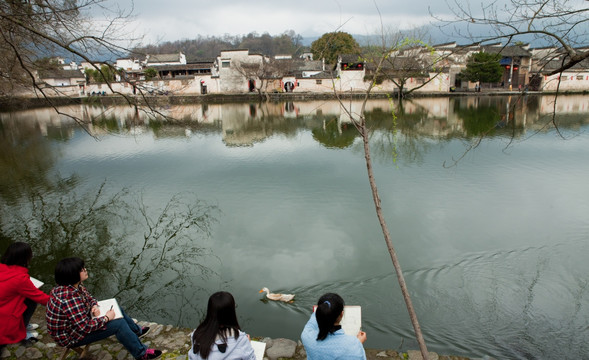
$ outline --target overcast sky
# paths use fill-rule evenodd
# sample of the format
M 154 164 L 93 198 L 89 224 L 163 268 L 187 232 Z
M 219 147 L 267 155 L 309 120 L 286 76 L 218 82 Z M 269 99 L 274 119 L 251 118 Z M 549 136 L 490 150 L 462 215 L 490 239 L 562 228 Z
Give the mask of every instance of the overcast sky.
M 371 35 L 379 33 L 380 24 L 379 11 L 385 27 L 402 30 L 430 23 L 432 19 L 428 11 L 428 5 L 435 12 L 441 14 L 449 12 L 444 1 L 422 0 L 299 0 L 295 1 L 273 0 L 255 0 L 251 1 L 233 0 L 166 0 L 134 0 L 134 18 L 133 26 L 138 32 L 145 34 L 144 43 L 151 43 L 195 38 L 199 35 L 244 35 L 253 32 L 277 35 L 289 30 L 293 30 L 304 37 L 317 37 L 327 32 L 339 30 L 356 35 Z M 130 6 L 132 0 L 116 1 L 123 8 Z

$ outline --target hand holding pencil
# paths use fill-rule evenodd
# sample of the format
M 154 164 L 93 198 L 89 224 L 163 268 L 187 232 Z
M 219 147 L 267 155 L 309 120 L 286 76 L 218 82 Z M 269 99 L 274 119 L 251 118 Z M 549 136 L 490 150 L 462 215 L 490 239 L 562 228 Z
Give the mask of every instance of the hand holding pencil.
M 113 320 L 115 317 L 115 311 L 113 310 L 113 306 L 111 306 L 109 310 L 106 312 L 105 316 L 106 316 L 108 321 Z

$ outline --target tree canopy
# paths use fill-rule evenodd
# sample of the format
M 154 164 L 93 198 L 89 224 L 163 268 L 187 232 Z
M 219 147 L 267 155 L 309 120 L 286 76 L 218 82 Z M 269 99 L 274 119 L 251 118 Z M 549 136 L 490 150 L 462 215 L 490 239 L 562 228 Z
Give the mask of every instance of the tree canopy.
M 232 36 L 227 34 L 221 37 L 213 36 L 203 36 L 199 35 L 194 39 L 187 39 L 170 42 L 166 42 L 156 45 L 148 45 L 136 48 L 132 51 L 142 54 L 147 53 L 155 54 L 162 53 L 175 53 L 181 50 L 189 59 L 202 58 L 215 58 L 222 50 L 239 49 L 247 49 L 254 53 L 259 53 L 270 56 L 281 54 L 298 55 L 303 52 L 302 39 L 302 35 L 296 34 L 293 30 L 289 30 L 277 36 L 273 36 L 267 33 L 260 35 L 254 32 L 248 34 L 243 36 Z
M 49 62 L 39 59 L 57 56 L 81 59 L 90 62 L 98 57 L 116 56 L 122 54 L 120 43 L 132 40 L 125 37 L 124 29 L 128 15 L 119 9 L 110 10 L 104 0 L 46 0 L 26 1 L 9 0 L 0 2 L 0 70 L 0 94 L 7 94 L 19 86 L 36 86 L 43 94 L 43 90 L 34 75 L 38 65 L 49 65 Z M 103 22 L 93 22 L 90 27 L 91 18 L 90 11 L 101 10 L 103 14 Z
M 327 63 L 335 63 L 339 54 L 360 54 L 360 47 L 356 40 L 350 34 L 343 32 L 331 32 L 323 35 L 311 44 L 311 51 L 313 54 L 314 59 L 318 60 L 324 58 Z
M 496 82 L 500 81 L 504 70 L 500 64 L 501 55 L 497 53 L 478 52 L 471 55 L 467 62 L 466 67 L 460 74 L 462 78 L 472 82 Z

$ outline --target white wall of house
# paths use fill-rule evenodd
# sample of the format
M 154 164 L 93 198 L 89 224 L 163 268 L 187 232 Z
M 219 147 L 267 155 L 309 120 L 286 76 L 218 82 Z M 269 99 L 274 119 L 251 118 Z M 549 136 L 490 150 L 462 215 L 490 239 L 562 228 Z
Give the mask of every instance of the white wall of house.
M 196 95 L 201 94 L 201 80 L 207 87 L 207 94 L 219 93 L 219 82 L 210 75 L 197 76 L 193 79 L 179 79 L 165 80 L 143 81 L 137 84 L 144 92 L 152 91 L 156 96 L 166 92 L 170 95 Z M 133 84 L 126 82 L 114 82 L 110 84 L 114 91 L 124 94 L 133 95 Z M 91 96 L 92 92 L 101 93 L 104 91 L 108 96 L 114 92 L 105 84 L 90 84 L 86 86 L 86 94 Z M 139 94 L 138 89 L 135 94 Z
M 110 95 L 113 93 L 107 84 L 95 84 L 94 83 L 86 85 L 86 95 L 90 96 L 93 92 L 96 93 L 100 93 L 105 92 L 106 95 Z M 110 87 L 116 92 L 124 94 L 132 95 L 132 87 L 129 83 L 123 82 L 111 82 Z
M 126 71 L 138 71 L 142 69 L 142 67 L 139 60 L 138 59 L 128 58 L 121 58 L 123 59 L 118 59 L 117 58 L 115 67 L 118 69 L 122 69 Z
M 333 88 L 334 84 L 331 79 L 325 79 L 303 78 L 297 79 L 298 86 L 292 91 L 298 93 L 310 93 L 308 92 L 316 93 L 320 93 L 333 92 Z M 336 83 L 340 82 L 336 78 Z
M 249 54 L 249 50 L 233 50 L 231 51 L 221 51 L 220 56 L 217 57 L 215 68 L 220 80 L 220 92 L 225 93 L 243 93 L 249 91 L 248 84 L 248 80 L 244 74 L 239 70 L 241 63 L 261 63 L 263 60 L 263 55 Z M 260 79 L 253 79 L 258 83 Z M 260 87 L 260 84 L 256 83 L 256 87 Z
M 44 79 L 44 82 L 51 86 L 68 86 L 77 84 L 76 80 L 75 79 L 65 78 L 47 78 L 49 79 Z M 82 81 L 86 81 L 83 78 Z
M 584 71 L 574 72 L 563 72 L 562 75 L 557 74 L 543 77 L 542 90 L 545 91 L 556 91 L 557 89 L 560 91 L 578 91 L 589 90 L 589 69 Z M 560 84 L 557 83 L 560 77 Z
M 336 90 L 344 92 L 357 92 L 366 91 L 370 83 L 365 81 L 364 82 L 365 70 L 346 70 L 339 72 L 339 81 L 336 85 Z
M 44 93 L 44 95 L 50 97 L 64 97 L 62 96 L 72 97 L 83 96 L 83 87 L 81 88 L 77 85 L 66 85 L 62 86 L 57 86 L 53 87 L 53 86 L 43 88 L 43 94 L 41 94 L 39 90 L 35 88 L 30 94 L 32 96 L 42 97 Z

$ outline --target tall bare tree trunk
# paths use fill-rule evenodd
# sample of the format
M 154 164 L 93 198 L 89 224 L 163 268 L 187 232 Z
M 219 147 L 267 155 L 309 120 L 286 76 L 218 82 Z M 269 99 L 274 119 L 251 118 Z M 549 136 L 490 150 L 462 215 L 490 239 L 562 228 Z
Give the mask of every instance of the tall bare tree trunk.
M 397 277 L 398 281 L 415 333 L 416 339 L 419 345 L 420 351 L 424 360 L 428 360 L 428 352 L 414 308 L 405 281 L 400 264 L 397 257 L 385 219 L 382 212 L 381 204 L 374 175 L 370 153 L 369 138 L 369 130 L 366 123 L 366 106 L 371 92 L 376 82 L 377 75 L 379 74 L 386 56 L 382 56 L 378 61 L 371 83 L 365 93 L 360 112 L 359 114 L 352 113 L 351 106 L 347 109 L 334 85 L 334 94 L 340 104 L 341 107 L 350 118 L 362 138 L 368 177 L 371 189 L 377 215 L 385 240 Z
M 397 277 L 401 290 L 416 336 L 423 359 L 428 360 L 428 352 L 415 311 L 413 307 L 409 292 L 407 288 L 400 264 L 398 260 L 396 252 L 393 246 L 389 230 L 382 213 L 381 202 L 378 194 L 378 190 L 374 176 L 370 153 L 369 140 L 368 132 L 364 115 L 364 105 L 360 117 L 361 117 L 358 128 L 362 136 L 368 177 L 378 219 L 382 229 L 385 240 Z

